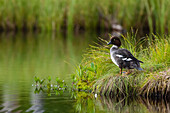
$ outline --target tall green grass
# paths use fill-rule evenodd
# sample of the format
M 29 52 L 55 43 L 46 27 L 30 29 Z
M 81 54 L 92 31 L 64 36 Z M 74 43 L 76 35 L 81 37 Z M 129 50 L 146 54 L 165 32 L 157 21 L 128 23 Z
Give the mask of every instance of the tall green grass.
M 73 82 L 76 87 L 80 90 L 92 90 L 93 92 L 111 96 L 114 95 L 119 96 L 142 95 L 150 95 L 150 96 L 154 93 L 159 93 L 164 96 L 170 91 L 169 87 L 169 75 L 170 57 L 169 59 L 170 52 L 170 48 L 169 43 L 170 45 L 170 36 L 163 37 L 154 35 L 152 36 L 137 40 L 136 34 L 127 34 L 127 36 L 122 38 L 122 47 L 127 49 L 138 59 L 145 63 L 140 65 L 145 71 L 139 71 L 133 70 L 133 72 L 129 75 L 122 76 L 118 74 L 120 69 L 112 62 L 110 58 L 109 51 L 110 46 L 106 45 L 108 41 L 100 39 L 103 45 L 98 45 L 90 47 L 85 54 L 81 64 L 77 68 L 76 72 L 73 77 Z M 148 44 L 146 48 L 146 43 Z M 152 39 L 154 36 L 154 40 Z M 160 85 L 153 85 L 158 84 Z
M 98 8 L 102 9 L 104 15 L 108 16 L 106 17 L 114 16 L 123 27 L 128 30 L 132 27 L 139 29 L 141 31 L 144 29 L 149 28 L 150 32 L 161 33 L 169 32 L 170 22 L 169 23 L 170 17 L 169 13 L 170 11 L 169 7 L 170 5 L 170 0 L 156 0 L 158 1 L 140 0 L 135 1 L 133 0 L 120 0 L 116 1 L 106 0 L 105 1 L 101 0 L 85 0 L 87 1 L 79 0 L 28 0 L 30 1 L 24 0 L 0 0 L 0 27 L 4 30 L 12 30 L 16 29 L 16 28 L 20 30 L 24 28 L 31 30 L 35 29 L 35 28 L 43 30 L 50 30 L 57 31 L 65 27 L 71 30 L 75 29 L 79 29 L 82 27 L 86 29 L 96 29 L 98 26 L 102 28 L 106 27 L 105 23 L 99 17 L 98 12 Z

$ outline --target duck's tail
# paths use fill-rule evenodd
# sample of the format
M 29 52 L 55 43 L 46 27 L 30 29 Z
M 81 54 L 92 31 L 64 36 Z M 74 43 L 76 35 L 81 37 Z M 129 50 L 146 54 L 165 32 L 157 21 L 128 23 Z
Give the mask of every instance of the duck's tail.
M 140 67 L 136 67 L 136 69 L 141 71 L 144 70 Z
M 145 63 L 139 60 L 138 61 L 138 62 L 143 63 Z

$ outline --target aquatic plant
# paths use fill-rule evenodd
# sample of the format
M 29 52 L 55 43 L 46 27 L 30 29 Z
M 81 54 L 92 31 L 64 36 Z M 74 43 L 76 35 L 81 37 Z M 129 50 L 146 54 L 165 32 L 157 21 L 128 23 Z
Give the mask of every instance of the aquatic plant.
M 48 76 L 48 77 L 41 80 L 40 81 L 39 77 L 35 76 L 34 80 L 36 84 L 35 87 L 36 85 L 34 93 L 39 93 L 41 91 L 47 91 L 48 96 L 51 96 L 51 91 L 55 91 L 56 95 L 59 95 L 63 93 L 63 91 L 66 91 L 68 86 L 67 85 L 64 80 L 59 79 L 61 78 L 56 77 L 56 82 L 54 83 L 50 82 L 52 81 L 51 76 Z M 44 82 L 47 81 L 48 80 L 48 82 Z
M 49 84 L 51 81 L 51 76 L 49 76 L 48 78 Z
M 35 75 L 34 80 L 36 84 L 37 87 L 38 83 L 40 80 L 37 76 L 36 76 Z
M 41 87 L 45 80 L 46 79 L 43 79 L 39 81 L 40 87 Z
M 34 79 L 34 80 L 36 84 L 36 86 L 38 86 L 42 87 L 43 82 L 44 84 L 45 79 L 40 80 L 39 77 L 35 76 Z
M 72 74 L 73 84 L 73 88 L 76 89 L 80 90 L 87 91 L 91 90 L 92 85 L 91 84 L 92 81 L 96 79 L 95 74 L 96 76 L 97 71 L 97 67 L 93 62 L 89 65 L 91 66 L 84 66 L 86 67 L 78 66 L 80 67 L 76 70 L 76 74 Z M 85 77 L 84 75 L 85 73 Z

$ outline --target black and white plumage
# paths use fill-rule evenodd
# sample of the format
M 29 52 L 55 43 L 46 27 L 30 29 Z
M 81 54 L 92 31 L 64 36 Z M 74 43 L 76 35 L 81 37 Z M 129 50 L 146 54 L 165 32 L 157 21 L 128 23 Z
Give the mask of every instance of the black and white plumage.
M 119 38 L 117 37 L 112 37 L 109 43 L 108 42 L 108 46 L 109 44 L 113 44 L 113 45 L 110 49 L 110 55 L 113 62 L 114 63 L 120 68 L 120 72 L 122 75 L 122 70 L 123 68 L 128 69 L 128 73 L 127 74 L 131 73 L 130 72 L 129 69 L 133 69 L 136 68 L 138 70 L 144 70 L 140 67 L 140 63 L 144 63 L 143 62 L 137 59 L 126 49 L 120 49 L 119 47 L 121 46 L 121 42 Z

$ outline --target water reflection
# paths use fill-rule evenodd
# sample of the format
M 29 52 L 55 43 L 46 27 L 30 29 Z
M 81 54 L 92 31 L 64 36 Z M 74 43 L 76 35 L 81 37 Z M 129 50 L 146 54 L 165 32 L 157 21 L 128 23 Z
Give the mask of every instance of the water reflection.
M 40 76 L 49 76 L 49 75 L 54 77 L 59 76 L 63 79 L 71 79 L 64 77 L 69 75 L 67 74 L 70 74 L 74 67 L 74 65 L 79 63 L 81 59 L 83 51 L 85 50 L 93 39 L 90 37 L 97 37 L 96 35 L 92 36 L 92 34 L 86 34 L 74 36 L 75 35 L 70 34 L 66 37 L 62 37 L 64 36 L 60 34 L 52 35 L 54 34 L 44 34 L 46 33 L 39 34 L 35 34 L 29 33 L 27 34 L 19 33 L 14 35 L 12 34 L 1 34 L 0 37 L 0 62 L 1 60 L 0 66 L 3 72 L 0 73 L 0 74 L 5 73 L 12 78 L 12 76 L 18 77 L 24 79 L 31 79 L 30 75 L 31 76 L 37 75 Z M 16 74 L 22 74 L 21 73 L 25 76 L 23 77 L 19 77 L 21 76 Z M 1 78 L 6 79 L 2 75 Z
M 149 113 L 147 112 L 156 113 L 169 113 L 170 111 L 170 104 L 167 100 L 161 99 L 161 101 L 159 100 L 155 100 L 138 97 L 121 98 L 115 97 L 109 98 L 111 97 L 100 96 L 96 99 L 95 100 L 94 95 L 82 93 L 81 93 L 76 96 L 77 100 L 75 105 L 75 109 L 79 112 L 83 113 L 84 112 L 93 112 L 100 113 L 105 112 L 110 113 L 108 112 L 119 113 Z
M 169 113 L 170 111 L 170 100 L 166 100 L 162 98 L 163 99 L 155 99 L 157 100 L 153 99 L 145 99 L 141 98 L 140 101 L 141 103 L 145 105 L 145 106 L 149 111 L 161 113 Z
M 42 113 L 46 110 L 43 109 L 43 102 L 44 104 L 43 99 L 39 98 L 40 97 L 44 95 L 41 93 L 38 94 L 32 94 L 31 97 L 31 104 L 32 106 L 25 111 L 28 112 L 32 112 L 36 113 L 37 112 Z
M 23 89 L 21 92 L 20 89 L 16 88 L 18 87 L 18 84 L 14 84 L 12 83 L 9 85 L 5 83 L 3 84 L 4 85 L 0 84 L 2 86 L 0 92 L 1 96 L 0 97 L 1 102 L 0 100 L 1 109 L 0 107 L 0 112 L 5 112 L 9 113 L 14 112 L 19 113 L 24 111 L 24 109 L 30 105 L 28 102 L 29 101 L 28 98 L 29 97 L 28 93 L 24 92 L 27 91 Z M 26 86 L 25 88 L 27 88 Z M 21 93 L 18 93 L 19 92 Z
M 21 33 L 15 34 L 0 34 L 0 112 L 17 112 L 15 113 L 24 112 L 58 112 L 63 113 L 86 112 L 93 112 L 97 113 L 110 112 L 147 112 L 161 112 L 163 113 L 170 112 L 170 103 L 162 99 L 162 101 L 137 98 L 118 98 L 100 97 L 94 98 L 94 94 L 89 94 L 82 92 L 77 94 L 77 92 L 65 92 L 61 95 L 57 95 L 51 91 L 51 97 L 47 93 L 41 91 L 36 94 L 34 94 L 35 89 L 32 85 L 34 80 L 34 76 L 36 75 L 43 78 L 51 76 L 54 81 L 56 76 L 57 76 L 63 79 L 69 83 L 71 78 L 69 74 L 74 70 L 74 65 L 80 62 L 83 51 L 87 48 L 89 44 L 93 42 L 93 38 L 99 37 L 94 33 L 88 33 L 80 35 L 75 36 L 71 34 L 64 36 L 61 34 L 35 34 L 30 33 L 26 34 Z
M 32 94 L 31 100 L 31 104 L 32 106 L 25 111 L 28 112 L 40 113 L 44 112 L 46 113 L 55 112 L 65 113 L 68 112 L 74 112 L 73 103 L 76 101 L 72 99 L 71 100 L 70 94 L 67 92 L 66 92 L 61 95 L 55 95 L 55 93 L 53 90 L 51 93 L 51 96 L 47 96 L 49 95 L 46 93 L 41 92 L 36 94 Z
M 132 98 L 134 97 L 124 98 L 111 98 L 101 97 L 101 99 L 102 107 L 106 107 L 109 111 L 116 112 L 132 112 L 137 113 L 142 112 L 146 113 L 144 112 L 161 113 L 166 113 L 170 112 L 169 106 L 170 108 L 170 103 L 163 99 L 159 100 L 145 99 L 147 98 L 138 97 Z
M 17 97 L 18 99 L 18 95 L 12 95 L 6 94 L 8 95 L 4 95 L 3 99 L 4 103 L 0 106 L 2 106 L 2 110 L 1 108 L 0 112 L 11 112 L 20 107 L 19 102 L 18 101 L 14 101 Z M 17 110 L 19 111 L 15 111 L 17 112 L 21 112 L 21 110 Z
M 34 79 L 35 75 L 43 78 L 51 76 L 53 81 L 55 77 L 59 77 L 69 83 L 70 82 L 70 74 L 74 69 L 74 65 L 78 64 L 81 60 L 82 54 L 88 46 L 92 42 L 92 37 L 97 37 L 96 33 L 87 33 L 74 36 L 72 33 L 66 36 L 61 34 L 39 33 L 26 33 L 28 34 L 20 33 L 4 33 L 0 35 L 0 112 L 45 112 L 51 112 L 56 110 L 63 111 L 72 110 L 72 103 L 68 103 L 70 97 L 67 93 L 66 98 L 62 96 L 58 97 L 56 95 L 52 95 L 53 98 L 48 97 L 48 95 L 43 93 L 38 94 L 34 94 L 34 89 L 32 86 Z M 66 106 L 63 109 L 62 106 Z M 70 109 L 65 109 L 65 108 L 69 108 Z

